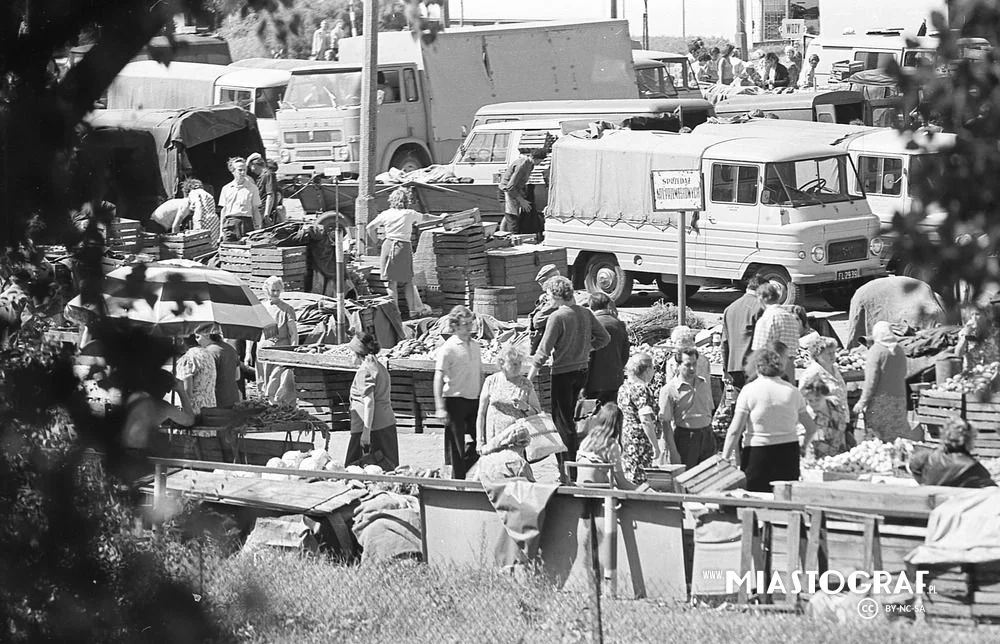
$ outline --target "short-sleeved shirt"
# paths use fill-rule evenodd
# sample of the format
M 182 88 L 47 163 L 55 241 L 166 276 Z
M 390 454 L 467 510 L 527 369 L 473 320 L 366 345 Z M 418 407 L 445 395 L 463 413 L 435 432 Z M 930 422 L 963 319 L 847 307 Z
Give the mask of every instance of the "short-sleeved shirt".
M 216 403 L 219 408 L 230 408 L 238 402 L 240 397 L 237 381 L 240 359 L 236 349 L 223 341 L 214 341 L 203 349 L 215 360 L 216 372 Z
M 351 433 L 361 433 L 364 428 L 364 401 L 367 397 L 373 400 L 373 417 L 371 430 L 376 431 L 393 426 L 396 422 L 390 399 L 390 374 L 383 364 L 376 360 L 364 362 L 360 365 L 350 388 L 350 407 Z
M 206 350 L 199 347 L 192 347 L 177 361 L 176 370 L 176 375 L 178 379 L 184 380 L 188 378 L 192 379 L 191 405 L 193 413 L 198 414 L 203 407 L 216 407 L 216 380 L 217 376 L 215 363 L 212 357 Z
M 245 177 L 243 184 L 237 184 L 235 180 L 225 185 L 220 192 L 219 203 L 222 217 L 231 217 L 256 218 L 259 214 L 261 203 L 257 186 L 249 177 Z
M 683 429 L 700 429 L 710 426 L 714 410 L 710 382 L 700 375 L 695 375 L 695 385 L 689 383 L 681 377 L 676 377 L 668 381 L 661 391 L 661 415 L 672 419 L 674 426 Z
M 779 341 L 787 346 L 790 354 L 794 355 L 798 348 L 798 343 L 801 331 L 801 323 L 796 315 L 778 305 L 768 305 L 755 326 L 752 344 L 752 350 L 756 351 L 764 347 L 771 342 Z
M 412 232 L 414 224 L 419 222 L 424 216 L 420 213 L 411 209 L 398 209 L 390 208 L 380 213 L 369 225 L 375 226 L 384 225 L 386 239 L 407 242 L 412 241 Z
M 476 400 L 480 397 L 482 376 L 481 351 L 478 343 L 473 338 L 467 343 L 459 339 L 456 335 L 452 335 L 440 348 L 436 361 L 436 371 L 441 371 L 444 375 L 443 396 L 447 398 L 452 397 Z
M 807 409 L 805 399 L 797 388 L 781 379 L 773 377 L 760 376 L 748 384 L 741 390 L 736 403 L 736 413 L 745 412 L 750 419 L 749 440 L 743 442 L 752 447 L 758 447 L 785 444 L 798 441 L 797 428 L 799 415 Z

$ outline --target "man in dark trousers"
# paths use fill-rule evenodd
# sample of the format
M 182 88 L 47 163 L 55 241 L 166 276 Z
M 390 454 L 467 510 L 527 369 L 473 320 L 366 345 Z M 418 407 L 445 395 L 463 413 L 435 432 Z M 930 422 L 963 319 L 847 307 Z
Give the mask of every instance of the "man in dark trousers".
M 746 357 L 750 352 L 755 324 L 764 311 L 764 304 L 756 293 L 762 282 L 756 274 L 747 279 L 746 292 L 724 310 L 723 317 L 722 346 L 723 362 L 725 370 L 724 379 L 727 384 L 732 384 L 737 390 L 742 389 L 746 382 L 744 363 Z
M 281 196 L 274 173 L 268 167 L 260 153 L 252 153 L 247 159 L 247 168 L 248 174 L 256 184 L 262 209 L 262 220 L 264 226 L 270 226 L 280 222 L 277 217 L 278 207 L 281 202 Z
M 565 477 L 562 467 L 564 461 L 576 461 L 577 439 L 574 417 L 576 403 L 580 393 L 586 384 L 591 351 L 602 349 L 610 343 L 610 336 L 591 311 L 576 304 L 572 284 L 569 279 L 560 276 L 550 278 L 545 284 L 545 290 L 556 309 L 549 318 L 540 344 L 532 359 L 528 374 L 529 379 L 534 379 L 538 369 L 552 356 L 551 396 L 553 420 L 568 450 L 557 456 L 561 478 Z
M 521 212 L 531 212 L 532 206 L 527 197 L 527 187 L 530 176 L 537 162 L 541 161 L 546 155 L 545 150 L 540 148 L 535 149 L 521 148 L 519 157 L 510 164 L 504 174 L 498 188 L 504 193 L 505 207 L 505 215 L 500 227 L 501 231 L 517 234 L 520 230 Z

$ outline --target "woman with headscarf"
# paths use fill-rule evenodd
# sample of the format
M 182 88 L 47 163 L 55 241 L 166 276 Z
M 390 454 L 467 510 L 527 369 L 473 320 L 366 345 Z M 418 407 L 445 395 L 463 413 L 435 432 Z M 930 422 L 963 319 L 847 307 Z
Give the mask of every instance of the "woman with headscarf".
M 917 451 L 911 456 L 908 466 L 913 477 L 920 485 L 936 485 L 969 488 L 980 488 L 997 486 L 987 469 L 971 455 L 974 445 L 974 431 L 971 425 L 963 419 L 953 417 L 944 427 L 941 433 L 940 444 L 937 449 Z
M 866 362 L 864 385 L 860 399 L 853 409 L 859 415 L 864 414 L 865 427 L 869 433 L 886 442 L 892 441 L 898 437 L 908 437 L 911 429 L 907 420 L 906 381 L 907 359 L 890 324 L 882 320 L 873 326 Z
M 847 397 L 846 384 L 836 364 L 837 341 L 831 338 L 819 336 L 807 348 L 813 360 L 799 378 L 799 389 L 805 398 L 810 414 L 817 427 L 815 438 L 810 444 L 809 452 L 817 459 L 846 451 L 846 428 L 849 421 L 849 408 Z
M 350 389 L 351 436 L 345 459 L 345 465 L 354 464 L 362 458 L 366 451 L 381 452 L 385 460 L 395 468 L 399 463 L 399 455 L 396 422 L 390 399 L 390 375 L 386 367 L 378 359 L 380 345 L 373 334 L 367 333 L 362 336 L 354 336 L 348 344 L 355 356 L 355 363 L 358 368 Z
M 281 346 L 286 347 L 298 345 L 298 335 L 295 309 L 281 298 L 284 288 L 283 280 L 277 276 L 271 276 L 264 281 L 264 291 L 268 296 L 268 300 L 262 303 L 277 323 L 277 331 L 262 336 L 258 346 L 262 348 Z M 259 394 L 274 404 L 295 404 L 297 396 L 293 369 L 280 365 L 258 361 L 257 368 L 257 379 Z

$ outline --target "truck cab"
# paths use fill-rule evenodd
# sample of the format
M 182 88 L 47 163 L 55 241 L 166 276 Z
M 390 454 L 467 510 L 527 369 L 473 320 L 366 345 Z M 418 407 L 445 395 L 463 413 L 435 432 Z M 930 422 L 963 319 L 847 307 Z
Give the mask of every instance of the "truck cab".
M 666 293 L 676 292 L 678 270 L 685 271 L 688 285 L 735 284 L 756 273 L 779 286 L 785 303 L 800 302 L 807 288 L 820 291 L 837 307 L 846 305 L 854 289 L 863 281 L 886 273 L 881 261 L 880 224 L 863 197 L 852 188 L 853 166 L 847 154 L 824 146 L 780 139 L 625 131 L 610 131 L 595 139 L 564 135 L 553 146 L 550 199 L 546 212 L 546 243 L 566 248 L 577 286 L 604 292 L 620 304 L 630 296 L 634 280 L 656 284 Z M 698 175 L 703 188 L 701 208 L 689 212 L 686 230 L 687 266 L 679 266 L 678 213 L 657 210 L 657 172 L 680 170 Z
M 754 119 L 744 123 L 734 124 L 707 123 L 696 128 L 695 133 L 723 136 L 736 134 L 785 140 L 792 138 L 831 146 L 848 153 L 857 170 L 852 188 L 859 194 L 864 194 L 872 211 L 881 220 L 884 245 L 882 257 L 889 271 L 910 276 L 914 268 L 902 262 L 895 251 L 897 236 L 891 227 L 895 213 L 909 213 L 915 205 L 917 176 L 932 183 L 940 170 L 942 152 L 954 146 L 955 135 L 941 132 L 930 135 L 926 131 L 900 132 L 893 129 L 831 124 L 784 121 L 769 119 Z M 945 214 L 939 204 L 929 204 L 929 216 L 919 224 L 928 233 L 934 236 Z
M 641 86 L 643 75 L 639 72 L 654 63 L 663 64 L 664 77 L 670 80 L 671 88 L 666 88 L 667 92 L 665 98 L 690 98 L 699 99 L 703 97 L 700 88 L 693 78 L 688 58 L 682 54 L 652 50 L 632 49 L 633 60 L 636 66 L 637 80 Z

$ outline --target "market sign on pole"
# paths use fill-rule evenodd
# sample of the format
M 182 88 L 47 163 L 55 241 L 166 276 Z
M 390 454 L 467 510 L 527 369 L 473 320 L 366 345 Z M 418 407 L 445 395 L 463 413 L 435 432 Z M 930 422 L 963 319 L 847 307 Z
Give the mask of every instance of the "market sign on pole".
M 686 253 L 687 211 L 698 212 L 704 210 L 704 197 L 701 171 L 694 169 L 685 169 L 681 170 L 651 170 L 654 211 L 675 211 L 679 213 L 678 223 L 678 293 L 677 295 L 679 324 L 686 324 Z

